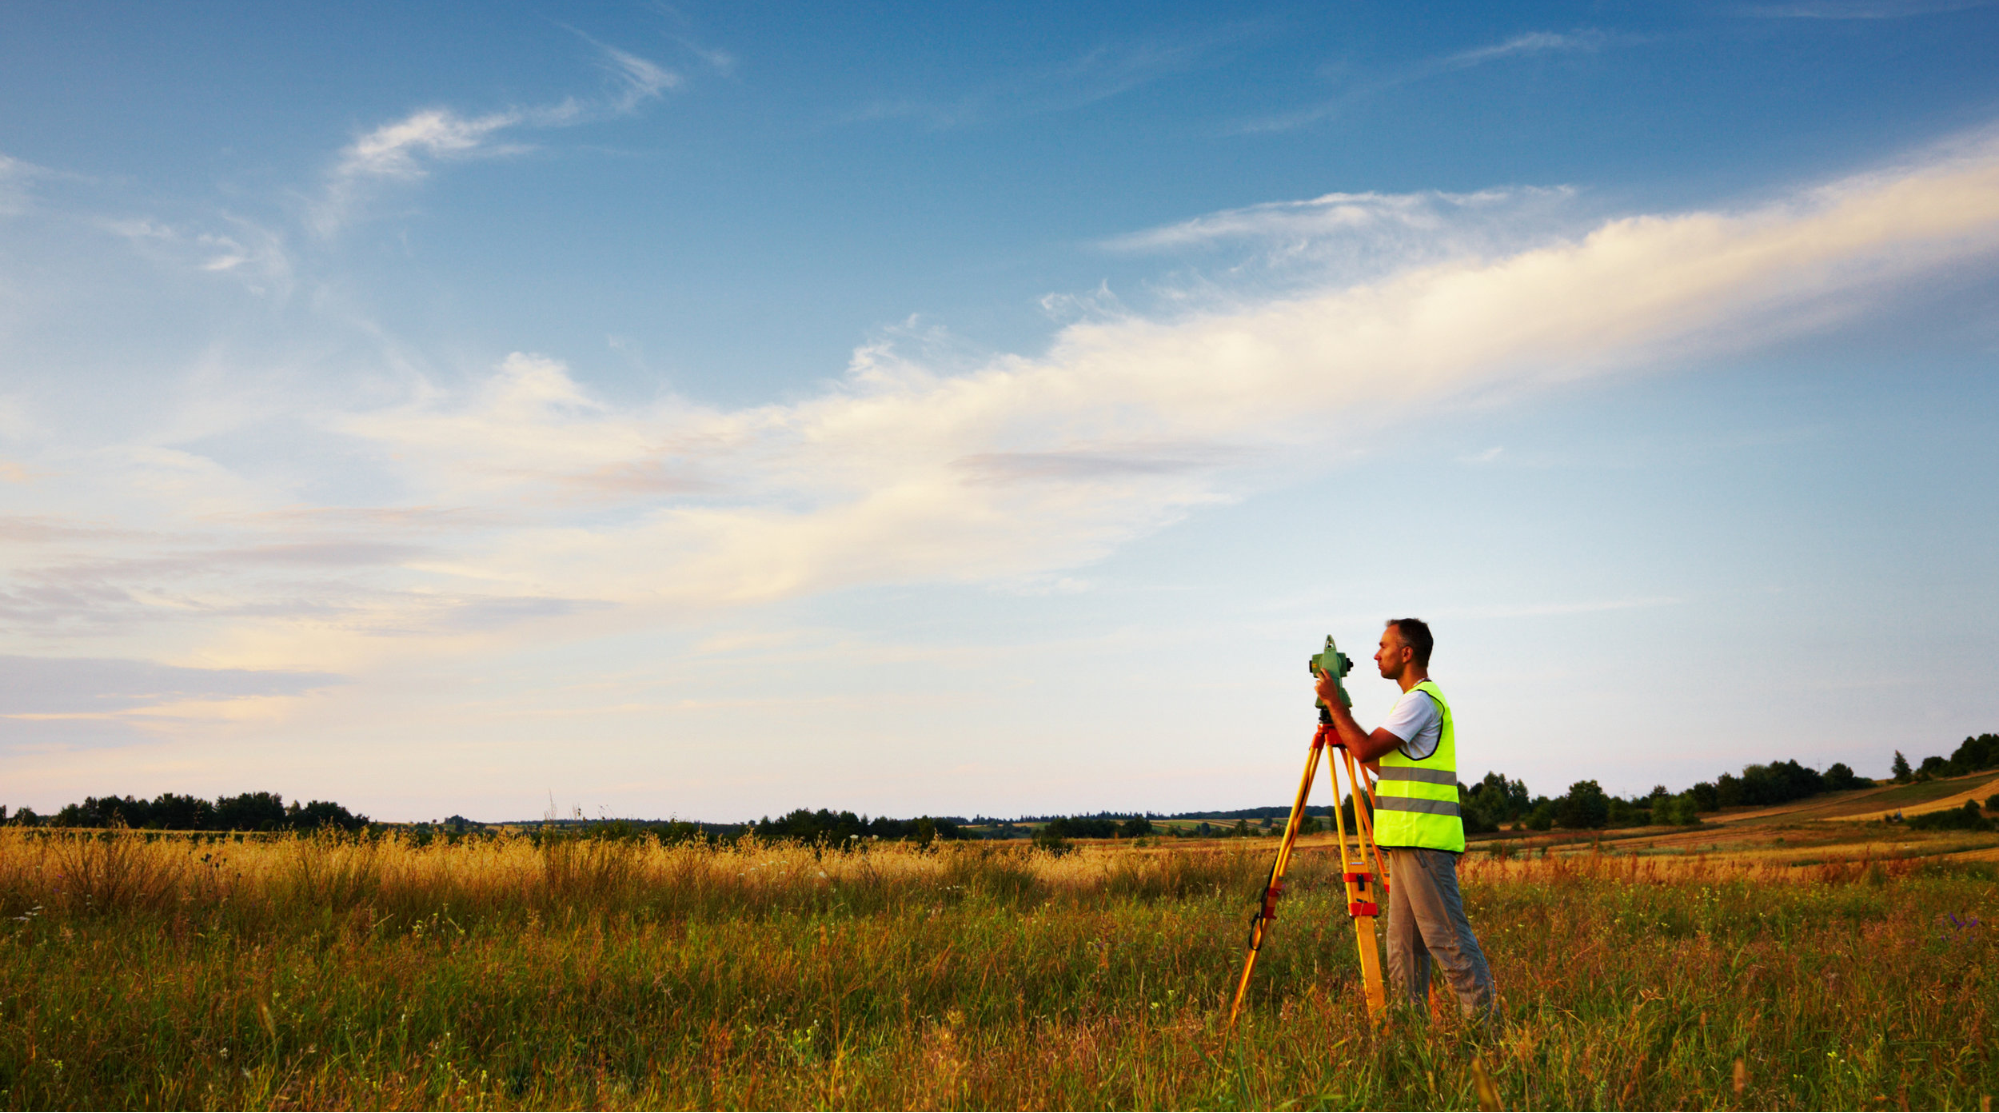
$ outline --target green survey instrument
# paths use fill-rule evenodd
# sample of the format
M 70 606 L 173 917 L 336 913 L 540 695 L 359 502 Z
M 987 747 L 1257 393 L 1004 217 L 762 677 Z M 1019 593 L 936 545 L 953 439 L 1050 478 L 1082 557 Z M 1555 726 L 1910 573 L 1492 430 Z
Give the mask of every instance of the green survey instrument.
M 1387 893 L 1388 875 L 1372 830 L 1373 785 L 1364 768 L 1341 744 L 1326 703 L 1316 700 L 1320 720 L 1275 861 L 1251 919 L 1247 954 L 1229 1017 L 1230 1031 L 1242 1009 L 1258 956 L 1276 916 L 1277 904 L 1302 825 L 1321 754 L 1325 754 L 1333 789 L 1336 838 L 1349 914 L 1355 926 L 1365 996 L 1371 1017 L 1379 1019 L 1386 1005 L 1380 948 L 1375 926 L 1381 899 Z M 1330 676 L 1344 706 L 1352 702 L 1340 680 L 1351 670 L 1352 660 L 1338 650 L 1330 635 L 1322 652 L 1309 659 L 1312 674 Z M 1353 839 L 1351 843 L 1340 802 L 1341 767 L 1355 802 Z
M 1321 652 L 1308 659 L 1308 667 L 1312 675 L 1327 675 L 1332 677 L 1343 704 L 1348 707 L 1352 707 L 1352 701 L 1342 682 L 1352 668 L 1352 660 L 1337 649 L 1333 638 L 1329 635 Z M 1323 700 L 1315 700 L 1315 704 L 1323 709 Z

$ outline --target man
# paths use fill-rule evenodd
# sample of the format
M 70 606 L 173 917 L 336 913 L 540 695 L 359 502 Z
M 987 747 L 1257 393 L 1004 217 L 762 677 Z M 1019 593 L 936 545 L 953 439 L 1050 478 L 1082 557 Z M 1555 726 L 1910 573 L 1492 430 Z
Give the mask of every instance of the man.
M 1465 915 L 1456 877 L 1456 860 L 1465 847 L 1459 800 L 1452 712 L 1427 670 L 1434 640 L 1427 625 L 1419 619 L 1392 619 L 1386 624 L 1375 659 L 1383 678 L 1396 681 L 1403 691 L 1383 726 L 1369 733 L 1361 729 L 1341 699 L 1332 679 L 1321 674 L 1316 691 L 1331 714 L 1340 745 L 1378 772 L 1375 840 L 1387 854 L 1390 873 L 1387 961 L 1391 983 L 1413 1003 L 1421 1004 L 1428 990 L 1432 957 L 1442 968 L 1466 1016 L 1486 1017 L 1496 1010 L 1495 987 L 1486 959 Z

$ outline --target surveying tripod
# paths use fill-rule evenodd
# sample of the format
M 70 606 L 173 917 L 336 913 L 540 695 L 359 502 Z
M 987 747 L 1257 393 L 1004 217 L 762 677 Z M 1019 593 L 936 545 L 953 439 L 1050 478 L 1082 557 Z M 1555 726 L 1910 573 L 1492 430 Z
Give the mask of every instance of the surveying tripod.
M 1387 895 L 1389 879 L 1372 827 L 1373 785 L 1364 768 L 1340 743 L 1328 709 L 1319 704 L 1320 720 L 1291 812 L 1257 911 L 1252 915 L 1246 959 L 1229 1017 L 1230 1031 L 1240 1013 L 1260 950 L 1274 919 L 1285 876 L 1305 815 L 1308 799 L 1322 752 L 1326 757 L 1335 802 L 1334 813 L 1343 882 L 1356 933 L 1365 994 L 1371 1018 L 1379 1018 L 1386 1002 L 1375 922 L 1379 912 L 1379 895 Z M 1311 658 L 1313 672 L 1333 676 L 1340 700 L 1350 707 L 1352 703 L 1340 681 L 1352 664 L 1327 637 L 1325 653 Z M 1350 850 L 1340 791 L 1342 762 L 1354 803 L 1356 845 Z

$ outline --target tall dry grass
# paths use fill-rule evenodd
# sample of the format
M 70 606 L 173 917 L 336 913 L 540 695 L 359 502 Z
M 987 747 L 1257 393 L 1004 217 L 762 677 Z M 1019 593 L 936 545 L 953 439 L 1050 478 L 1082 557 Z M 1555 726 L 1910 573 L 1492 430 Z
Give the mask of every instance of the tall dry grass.
M 2 830 L 0 847 L 0 1107 L 542 1106 L 785 1107 L 1472 1106 L 1475 1055 L 1513 1107 L 1973 1107 L 1994 1091 L 1994 880 L 1894 863 L 1841 863 L 1780 875 L 1717 862 L 1595 857 L 1466 861 L 1464 890 L 1505 995 L 1508 1024 L 1487 1033 L 1405 1010 L 1375 1029 L 1360 1006 L 1352 936 L 1324 851 L 1303 853 L 1254 987 L 1251 1016 L 1225 1047 L 1221 1032 L 1252 895 L 1267 868 L 1267 850 L 1093 848 L 1063 857 L 996 846 L 830 853 L 790 844 L 707 847 L 512 838 L 417 847 L 393 840 L 67 837 Z

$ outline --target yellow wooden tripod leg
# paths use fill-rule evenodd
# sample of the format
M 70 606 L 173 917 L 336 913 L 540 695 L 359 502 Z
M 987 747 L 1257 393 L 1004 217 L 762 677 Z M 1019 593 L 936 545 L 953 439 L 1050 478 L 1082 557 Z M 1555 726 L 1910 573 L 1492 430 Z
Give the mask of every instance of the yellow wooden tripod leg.
M 1384 894 L 1388 892 L 1390 876 L 1378 844 L 1374 840 L 1371 816 L 1376 805 L 1375 787 L 1371 778 L 1366 778 L 1364 764 L 1355 763 L 1350 753 L 1346 757 L 1350 766 L 1357 766 L 1363 779 L 1361 783 L 1365 786 L 1369 808 L 1367 835 L 1369 847 L 1373 854 L 1377 867 L 1380 891 Z
M 1364 788 L 1351 752 L 1341 749 L 1355 801 L 1356 836 L 1360 870 L 1348 864 L 1343 816 L 1340 825 L 1341 858 L 1350 912 L 1354 921 L 1364 992 L 1371 1019 L 1378 1021 L 1387 1007 L 1380 948 L 1376 928 L 1379 901 L 1377 894 L 1386 894 L 1385 868 L 1378 874 L 1370 874 L 1366 868 L 1371 855 L 1378 870 L 1382 864 L 1373 836 L 1371 818 L 1361 796 Z M 1328 755 L 1332 767 L 1335 800 L 1339 799 L 1338 764 Z
M 1252 921 L 1248 950 L 1231 1009 L 1228 1024 L 1231 1031 L 1242 1007 L 1261 946 L 1271 921 L 1275 918 L 1276 901 L 1281 893 L 1283 880 L 1299 832 L 1324 741 L 1322 734 L 1315 737 L 1261 904 Z M 1332 763 L 1328 755 L 1329 769 Z

